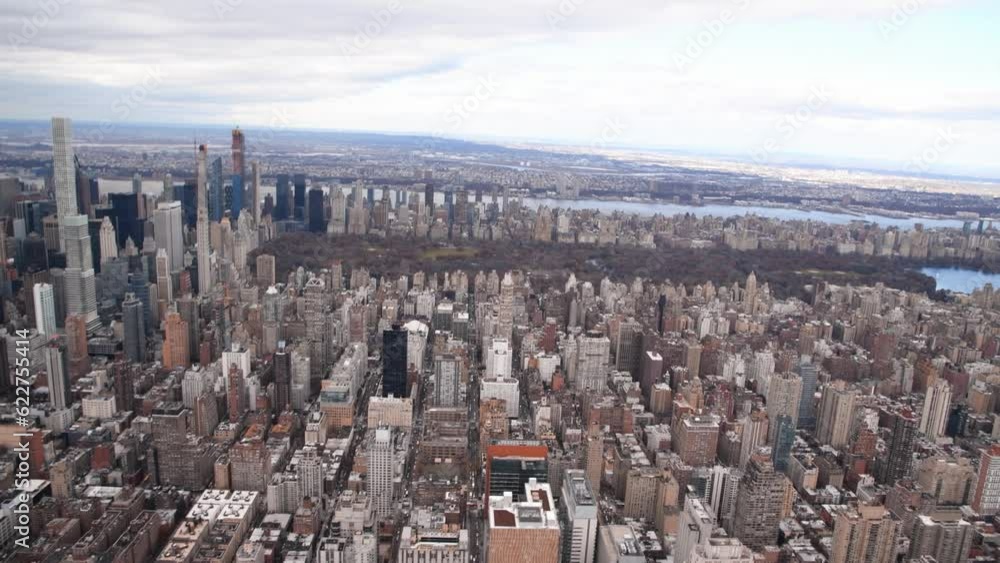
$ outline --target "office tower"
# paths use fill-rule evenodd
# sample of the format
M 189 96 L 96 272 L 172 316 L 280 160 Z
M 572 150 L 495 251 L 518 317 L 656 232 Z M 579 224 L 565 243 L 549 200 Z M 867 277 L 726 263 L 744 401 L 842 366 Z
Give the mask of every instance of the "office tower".
M 161 201 L 174 201 L 180 199 L 175 196 L 172 174 L 166 173 L 163 180 L 163 186 L 161 196 Z
M 208 173 L 208 205 L 209 219 L 214 223 L 221 221 L 225 211 L 224 188 L 223 163 L 221 156 L 212 161 Z
M 163 366 L 167 369 L 172 369 L 178 367 L 188 367 L 190 363 L 190 357 L 188 337 L 189 336 L 187 323 L 183 321 L 179 313 L 174 310 L 167 313 L 165 321 L 165 333 L 163 347 Z
M 282 316 L 281 299 L 279 294 L 277 288 L 272 285 L 265 290 L 262 300 L 262 349 L 264 354 L 272 353 L 278 349 L 279 343 L 282 339 Z
M 389 428 L 379 428 L 375 430 L 369 450 L 369 457 L 366 487 L 369 496 L 372 500 L 372 510 L 376 521 L 381 521 L 392 516 L 394 503 L 393 486 L 394 467 L 396 463 L 393 442 L 393 430 Z
M 407 389 L 407 350 L 408 332 L 396 323 L 391 329 L 383 331 L 383 348 L 382 352 L 383 368 L 383 389 L 382 396 L 392 396 L 403 398 L 408 396 Z
M 271 477 L 271 454 L 266 445 L 263 427 L 256 423 L 250 425 L 240 440 L 230 448 L 230 465 L 232 486 L 233 490 L 255 491 L 264 492 Z
M 980 459 L 977 474 L 977 481 L 975 494 L 972 504 L 973 509 L 983 515 L 990 515 L 1000 513 L 1000 445 L 994 444 L 989 447 L 980 450 Z
M 88 331 L 96 330 L 101 324 L 97 312 L 95 277 L 92 259 L 92 251 L 87 217 L 83 215 L 71 215 L 63 218 L 63 240 L 67 263 L 65 272 L 67 313 L 81 315 L 87 324 Z
M 102 266 L 113 259 L 118 258 L 118 252 L 117 237 L 115 229 L 109 217 L 105 216 L 102 220 L 99 233 L 100 253 L 100 261 Z
M 55 333 L 57 328 L 56 322 L 55 299 L 54 293 L 52 285 L 44 283 L 35 283 L 32 289 L 34 301 L 34 308 L 36 327 L 39 334 L 46 335 L 50 335 Z
M 246 165 L 245 158 L 246 154 L 245 145 L 245 137 L 242 131 L 237 126 L 232 132 L 232 152 L 233 174 L 238 175 L 242 177 L 246 177 Z
M 584 471 L 576 469 L 567 469 L 564 474 L 560 508 L 560 516 L 564 533 L 562 544 L 562 563 L 595 563 L 598 523 L 598 515 L 597 500 Z
M 223 368 L 226 374 L 226 393 L 228 417 L 230 422 L 237 423 L 242 417 L 243 413 L 247 410 L 248 406 L 245 399 L 246 393 L 246 376 L 249 374 L 243 370 L 236 362 L 230 363 L 223 361 Z
M 696 546 L 707 542 L 716 526 L 716 520 L 713 513 L 698 499 L 689 497 L 685 500 L 683 513 L 681 512 L 677 535 L 677 541 L 674 556 L 674 563 L 688 563 Z
M 138 196 L 142 194 L 142 175 L 138 172 L 134 172 L 132 179 L 132 193 Z
M 251 164 L 251 183 L 249 195 L 250 200 L 249 204 L 249 208 L 252 213 L 254 224 L 259 224 L 261 215 L 261 210 L 260 206 L 262 189 L 259 162 L 253 161 Z
M 196 235 L 198 271 L 198 291 L 200 296 L 206 296 L 212 291 L 212 273 L 210 261 L 208 208 L 207 193 L 207 172 L 206 168 L 207 152 L 207 146 L 203 144 L 199 147 L 197 155 L 197 214 Z
M 713 537 L 694 547 L 689 559 L 690 563 L 751 563 L 755 561 L 754 553 L 736 538 L 718 537 Z
M 154 213 L 154 234 L 157 249 L 165 249 L 168 255 L 172 271 L 182 270 L 184 263 L 183 217 L 180 201 L 161 202 Z
M 884 457 L 880 457 L 875 480 L 882 484 L 891 484 L 908 476 L 911 469 L 918 426 L 915 414 L 906 407 L 890 414 L 890 434 L 888 448 Z
M 167 249 L 158 249 L 155 260 L 155 266 L 158 297 L 158 313 L 165 310 L 173 301 L 173 297 L 171 271 L 171 263 Z
M 452 354 L 434 356 L 434 405 L 445 407 L 459 406 L 461 404 L 462 388 L 458 358 Z
M 779 415 L 787 415 L 794 421 L 798 421 L 802 392 L 802 380 L 797 374 L 786 372 L 772 376 L 768 388 L 766 399 L 766 411 L 770 420 L 775 421 Z M 769 429 L 768 442 L 773 444 L 777 434 L 778 428 L 777 424 L 771 424 Z
M 880 505 L 861 505 L 838 513 L 834 519 L 833 544 L 830 563 L 891 563 L 895 561 L 896 542 L 900 527 L 899 523 L 885 507 Z
M 577 339 L 577 360 L 574 387 L 581 390 L 602 391 L 607 388 L 607 379 L 609 371 L 610 341 L 607 337 L 600 333 L 591 331 Z
M 846 382 L 836 381 L 826 386 L 823 391 L 819 407 L 816 437 L 820 443 L 839 449 L 844 447 L 848 444 L 854 413 L 857 391 L 847 389 Z
M 642 344 L 643 332 L 641 324 L 632 317 L 619 324 L 616 342 L 616 370 L 632 373 L 633 379 L 637 378 L 638 374 Z
M 70 383 L 67 359 L 66 346 L 62 339 L 57 337 L 48 342 L 45 348 L 45 363 L 49 392 L 49 402 L 55 410 L 64 410 L 71 404 Z
M 256 259 L 256 278 L 258 287 L 268 288 L 274 286 L 276 281 L 275 256 L 268 254 L 259 254 Z
M 936 563 L 964 563 L 968 560 L 975 533 L 973 525 L 964 519 L 959 510 L 939 510 L 931 514 L 919 514 L 914 518 L 913 531 L 910 537 L 910 549 L 907 557 L 912 560 L 927 556 L 933 557 Z
M 86 324 L 80 315 L 68 315 L 65 322 L 67 362 L 70 380 L 74 381 L 88 374 L 90 370 L 90 360 L 89 356 Z
M 79 211 L 76 194 L 76 179 L 75 156 L 72 141 L 72 121 L 68 118 L 55 117 L 51 120 L 53 144 L 53 182 L 55 190 L 56 208 L 60 232 L 63 228 L 62 222 L 66 217 L 78 215 Z
M 797 427 L 809 430 L 815 429 L 816 419 L 814 396 L 817 384 L 817 375 L 818 369 L 811 361 L 808 357 L 803 357 L 798 367 L 798 373 L 801 383 L 801 393 L 797 421 Z
M 155 310 L 155 297 L 152 293 L 152 285 L 147 280 L 144 274 L 140 273 L 130 273 L 128 276 L 128 291 L 134 294 L 137 299 L 142 303 L 143 321 L 146 334 L 150 334 L 154 325 L 157 325 L 154 314 Z
M 548 482 L 548 449 L 543 443 L 534 441 L 518 441 L 508 440 L 488 445 L 486 449 L 486 477 L 485 486 L 489 496 L 503 496 L 505 492 L 513 494 L 514 500 L 524 500 L 523 494 L 524 486 L 532 479 L 542 483 Z
M 747 417 L 743 419 L 743 431 L 741 439 L 741 448 L 739 466 L 743 470 L 751 457 L 756 453 L 758 448 L 766 444 L 769 431 L 769 422 L 767 414 L 763 411 L 755 410 Z
M 795 424 L 789 416 L 785 415 L 779 415 L 774 421 L 774 425 L 777 429 L 775 438 L 772 448 L 772 459 L 775 470 L 782 473 L 786 472 L 788 468 L 791 456 L 791 451 L 795 441 Z
M 919 429 L 928 439 L 935 440 L 945 435 L 945 429 L 951 408 L 952 388 L 948 381 L 939 378 L 926 392 Z
M 560 528 L 551 491 L 547 483 L 530 482 L 521 490 L 526 500 L 520 501 L 513 500 L 512 495 L 490 496 L 489 500 L 486 536 L 487 555 L 486 563 L 522 563 L 528 561 L 535 563 L 559 563 Z
M 123 351 L 126 357 L 132 362 L 141 363 L 145 358 L 146 343 L 145 338 L 145 322 L 143 316 L 143 306 L 140 300 L 136 298 L 134 293 L 128 292 L 122 304 L 123 332 Z
M 305 220 L 304 214 L 306 199 L 306 176 L 303 174 L 293 174 L 293 205 L 294 219 L 299 220 Z
M 239 218 L 241 213 L 245 206 L 245 193 L 244 176 L 234 174 L 231 178 L 231 182 L 229 194 L 229 201 L 228 208 L 230 212 L 230 218 L 234 225 L 235 225 Z
M 736 507 L 732 533 L 746 545 L 755 551 L 761 551 L 767 546 L 776 545 L 781 514 L 785 492 L 785 477 L 775 471 L 771 461 L 767 456 L 755 455 L 749 459 L 737 491 Z
M 339 186 L 333 186 L 330 191 L 330 195 L 331 217 L 328 226 L 327 234 L 342 234 L 346 232 L 347 224 L 347 201 L 343 189 Z
M 512 375 L 511 371 L 512 367 L 512 352 L 509 341 L 505 338 L 494 338 L 491 343 L 484 360 L 485 366 L 485 378 L 494 379 L 508 378 Z
M 278 174 L 276 181 L 276 190 L 274 216 L 275 221 L 286 220 L 290 218 L 289 209 L 291 199 L 290 180 L 288 174 Z
M 713 466 L 716 460 L 720 428 L 720 418 L 716 415 L 686 415 L 675 426 L 676 435 L 673 441 L 673 447 L 681 459 L 685 463 L 694 467 Z
M 291 404 L 290 396 L 291 390 L 291 356 L 285 348 L 284 342 L 280 342 L 273 356 L 273 365 L 275 386 L 276 402 L 276 409 L 283 410 Z
M 322 495 L 323 489 L 323 475 L 322 458 L 318 453 L 315 447 L 307 446 L 302 449 L 297 469 L 299 480 L 299 490 L 301 495 L 319 499 Z
M 663 359 L 661 355 L 654 351 L 646 351 L 641 355 L 639 381 L 642 392 L 648 403 L 653 386 L 660 381 L 664 372 L 663 367 Z
M 324 195 L 322 189 L 318 187 L 312 187 L 308 193 L 308 228 L 310 232 L 321 233 L 325 233 L 327 228 L 325 218 Z

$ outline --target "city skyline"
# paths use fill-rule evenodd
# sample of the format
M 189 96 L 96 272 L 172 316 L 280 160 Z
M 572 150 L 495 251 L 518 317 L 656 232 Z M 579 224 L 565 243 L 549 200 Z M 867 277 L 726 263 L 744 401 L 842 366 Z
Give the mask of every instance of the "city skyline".
M 2 116 L 32 118 L 60 115 L 117 126 L 132 123 L 205 123 L 314 129 L 429 134 L 481 140 L 529 141 L 608 149 L 624 147 L 722 155 L 768 164 L 799 163 L 854 166 L 927 173 L 1000 177 L 995 159 L 998 79 L 985 53 L 997 51 L 996 39 L 987 24 L 1000 8 L 979 1 L 853 1 L 832 7 L 821 1 L 756 3 L 749 0 L 662 3 L 642 0 L 630 9 L 617 10 L 596 1 L 514 2 L 484 16 L 479 10 L 448 1 L 412 5 L 401 1 L 340 3 L 336 9 L 297 4 L 276 11 L 246 0 L 220 0 L 135 8 L 110 1 L 81 12 L 75 3 L 60 4 L 44 26 L 24 27 L 38 7 L 12 8 L 2 22 L 12 56 L 1 62 Z M 99 34 L 93 17 L 117 23 Z

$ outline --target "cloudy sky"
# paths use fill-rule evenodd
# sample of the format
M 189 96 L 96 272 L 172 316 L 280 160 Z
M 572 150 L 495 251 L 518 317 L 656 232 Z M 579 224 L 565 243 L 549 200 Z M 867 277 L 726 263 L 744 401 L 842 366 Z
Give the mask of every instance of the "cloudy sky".
M 178 0 L 147 2 L 107 0 L 5 0 L 0 8 L 0 118 L 35 119 L 64 114 L 79 121 L 231 125 L 431 133 L 464 138 L 527 140 L 597 146 L 661 148 L 776 162 L 800 157 L 835 164 L 865 164 L 887 168 L 1000 177 L 1000 15 L 996 0 L 383 0 Z

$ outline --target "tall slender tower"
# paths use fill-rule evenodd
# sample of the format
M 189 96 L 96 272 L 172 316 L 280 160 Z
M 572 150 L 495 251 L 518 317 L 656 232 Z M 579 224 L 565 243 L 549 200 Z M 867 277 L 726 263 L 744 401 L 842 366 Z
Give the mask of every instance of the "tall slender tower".
M 251 197 L 251 207 L 250 207 L 255 224 L 259 223 L 260 219 L 260 201 L 261 179 L 260 175 L 259 162 L 253 161 L 251 164 L 251 169 L 252 181 L 250 197 Z
M 64 249 L 62 229 L 65 217 L 79 214 L 78 213 L 74 151 L 72 144 L 72 123 L 69 118 L 53 117 L 51 121 L 53 144 L 53 175 L 57 213 L 60 233 L 60 248 Z
M 207 184 L 207 145 L 203 144 L 198 147 L 197 158 L 197 212 L 196 235 L 198 270 L 198 286 L 199 294 L 203 296 L 207 295 L 211 292 L 212 282 L 210 259 Z

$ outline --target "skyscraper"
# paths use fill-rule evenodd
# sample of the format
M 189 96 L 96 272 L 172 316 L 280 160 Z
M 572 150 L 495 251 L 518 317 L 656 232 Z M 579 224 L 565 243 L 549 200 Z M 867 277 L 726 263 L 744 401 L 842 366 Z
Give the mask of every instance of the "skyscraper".
M 785 488 L 785 477 L 775 471 L 771 461 L 767 456 L 753 455 L 749 461 L 739 485 L 733 528 L 734 535 L 753 550 L 760 551 L 767 546 L 776 545 Z
M 184 265 L 183 255 L 184 251 L 183 228 L 183 220 L 181 203 L 176 201 L 159 203 L 154 214 L 154 234 L 157 249 L 163 249 L 167 251 L 172 272 L 182 269 Z
M 382 362 L 383 366 L 383 396 L 393 396 L 401 398 L 407 397 L 407 350 L 408 332 L 398 324 L 383 332 Z
M 787 471 L 789 464 L 791 455 L 791 451 L 795 441 L 795 424 L 789 416 L 785 415 L 779 415 L 774 421 L 774 425 L 777 429 L 774 443 L 772 446 L 772 460 L 776 471 L 783 473 Z
M 246 177 L 245 148 L 245 136 L 238 126 L 232 130 L 232 152 L 233 174 L 238 175 L 242 177 Z
M 115 229 L 109 217 L 105 216 L 102 220 L 99 233 L 100 255 L 100 260 L 102 265 L 117 257 L 118 253 L 117 237 Z
M 860 505 L 855 508 L 840 512 L 834 518 L 833 546 L 830 563 L 892 563 L 895 559 L 896 542 L 900 527 L 899 523 L 885 507 L 880 505 Z
M 597 500 L 583 470 L 567 469 L 564 476 L 560 507 L 560 517 L 563 524 L 562 563 L 594 563 L 595 559 L 598 525 Z
M 326 227 L 324 201 L 325 199 L 322 190 L 318 187 L 312 187 L 308 193 L 308 228 L 310 232 L 321 233 L 326 233 Z
M 714 514 L 698 499 L 689 497 L 684 502 L 684 509 L 681 513 L 674 559 L 674 563 L 688 563 L 696 546 L 707 542 L 716 526 L 716 520 Z
M 210 253 L 207 190 L 207 146 L 203 144 L 199 147 L 197 155 L 197 214 L 196 235 L 198 270 L 198 291 L 201 296 L 207 296 L 212 290 L 212 274 L 210 260 Z
M 66 346 L 61 338 L 54 338 L 47 345 L 45 351 L 46 372 L 49 390 L 49 402 L 55 410 L 64 410 L 71 404 L 70 385 L 67 360 Z
M 839 449 L 847 445 L 849 439 L 857 392 L 846 389 L 846 382 L 838 381 L 826 386 L 823 391 L 819 407 L 816 437 L 819 442 Z
M 796 374 L 787 372 L 771 376 L 766 398 L 766 408 L 768 417 L 772 423 L 769 428 L 768 441 L 773 444 L 779 427 L 774 423 L 779 415 L 788 415 L 792 421 L 798 421 L 802 394 L 802 379 Z
M 44 283 L 36 283 L 32 289 L 33 293 L 36 328 L 39 334 L 48 335 L 55 333 L 57 327 L 56 323 L 55 302 L 55 298 L 52 285 Z
M 880 456 L 876 479 L 880 484 L 891 484 L 908 476 L 911 470 L 914 452 L 913 448 L 918 428 L 916 415 L 905 406 L 890 415 L 890 434 L 887 452 L 884 457 Z
M 372 508 L 376 521 L 380 521 L 392 515 L 393 511 L 393 479 L 395 460 L 392 435 L 394 431 L 390 428 L 385 427 L 376 429 L 370 445 L 367 480 L 367 489 L 369 496 L 372 500 Z
M 163 346 L 163 366 L 167 369 L 172 369 L 176 367 L 188 367 L 190 363 L 190 358 L 188 338 L 188 324 L 182 320 L 179 313 L 171 311 L 166 314 L 165 325 L 165 334 Z
M 221 156 L 212 161 L 208 174 L 208 201 L 209 219 L 214 223 L 221 221 L 225 211 L 224 188 L 223 163 Z
M 273 219 L 276 221 L 287 220 L 289 217 L 289 207 L 291 198 L 289 176 L 286 174 L 278 174 L 276 180 L 276 189 L 274 213 Z
M 95 276 L 92 259 L 92 251 L 89 232 L 88 218 L 84 215 L 71 215 L 63 218 L 63 241 L 66 254 L 67 266 L 65 271 L 67 315 L 77 314 L 83 317 L 90 332 L 101 325 L 97 312 Z
M 933 440 L 944 436 L 949 413 L 951 409 L 952 387 L 945 379 L 939 379 L 926 392 L 919 429 L 928 439 Z
M 126 293 L 122 306 L 122 314 L 124 327 L 123 334 L 123 351 L 126 357 L 132 362 L 142 362 L 145 358 L 145 323 L 143 317 L 143 306 L 141 301 L 135 297 L 135 293 Z
M 817 374 L 818 370 L 809 357 L 803 356 L 798 367 L 798 371 L 801 381 L 801 391 L 800 402 L 798 412 L 797 427 L 809 430 L 814 430 L 816 422 L 816 412 L 814 399 L 817 383 Z
M 977 484 L 972 506 L 977 512 L 984 515 L 997 514 L 1000 510 L 1000 444 L 994 444 L 980 451 L 980 460 L 977 475 Z
M 72 123 L 69 118 L 55 117 L 51 119 L 53 144 L 53 182 L 55 190 L 56 205 L 60 231 L 63 227 L 62 223 L 64 218 L 79 214 L 76 193 L 76 175 L 74 150 L 72 144 Z M 60 235 L 61 242 L 64 235 Z
M 249 196 L 250 200 L 249 205 L 255 224 L 259 223 L 261 215 L 260 209 L 261 195 L 261 180 L 259 164 L 256 160 L 251 163 L 251 183 Z

